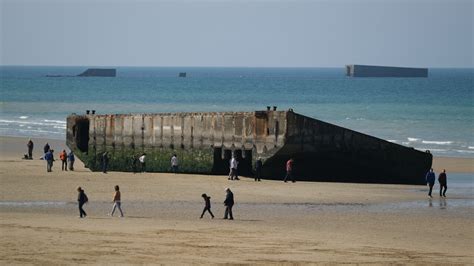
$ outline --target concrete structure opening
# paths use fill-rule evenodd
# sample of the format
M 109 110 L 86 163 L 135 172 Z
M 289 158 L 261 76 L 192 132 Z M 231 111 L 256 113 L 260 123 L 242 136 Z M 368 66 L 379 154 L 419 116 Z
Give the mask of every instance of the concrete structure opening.
M 88 152 L 89 140 L 89 120 L 85 118 L 86 119 L 80 119 L 76 120 L 76 124 L 73 127 L 73 134 L 77 148 L 82 152 L 86 153 Z
M 250 150 L 235 150 L 234 153 L 235 157 L 239 163 L 238 166 L 238 174 L 241 176 L 245 176 L 249 177 L 252 176 L 252 151 Z
M 242 176 L 252 176 L 252 150 L 235 150 L 225 149 L 223 152 L 221 147 L 217 148 L 214 148 L 213 165 L 212 173 L 217 174 L 228 174 L 230 170 L 230 160 L 233 154 L 239 163 L 238 166 L 238 174 Z

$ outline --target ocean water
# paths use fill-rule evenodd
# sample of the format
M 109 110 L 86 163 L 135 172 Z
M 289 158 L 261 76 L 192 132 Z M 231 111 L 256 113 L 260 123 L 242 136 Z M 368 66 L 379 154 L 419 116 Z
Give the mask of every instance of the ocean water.
M 212 68 L 172 67 L 118 67 L 116 78 L 74 77 L 44 77 L 48 74 L 77 75 L 88 67 L 34 67 L 0 66 L 0 135 L 65 139 L 66 115 L 73 113 L 84 114 L 86 109 L 97 110 L 98 114 L 113 113 L 171 112 L 194 111 L 247 111 L 262 110 L 269 106 L 277 106 L 279 110 L 293 108 L 295 112 L 345 127 L 400 144 L 422 150 L 429 150 L 436 155 L 466 157 L 474 157 L 474 69 L 430 69 L 428 78 L 345 78 L 344 68 Z M 178 72 L 187 72 L 187 78 L 178 78 Z

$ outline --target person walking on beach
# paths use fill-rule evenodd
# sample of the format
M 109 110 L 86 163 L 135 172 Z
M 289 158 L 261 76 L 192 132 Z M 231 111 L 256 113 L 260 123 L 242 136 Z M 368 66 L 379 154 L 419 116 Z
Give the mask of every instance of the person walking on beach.
M 109 215 L 113 217 L 114 213 L 117 207 L 120 212 L 120 217 L 124 217 L 123 212 L 121 208 L 121 195 L 118 184 L 117 186 L 116 184 L 115 189 L 115 193 L 113 198 L 113 202 L 114 202 L 112 211 Z
M 176 174 L 178 170 L 178 159 L 176 154 L 173 154 L 172 158 L 171 159 L 171 165 L 172 171 Z
M 447 170 L 443 169 L 443 172 L 439 174 L 438 180 L 440 185 L 440 197 L 446 197 L 447 183 L 447 178 L 446 171 Z M 444 187 L 444 192 L 443 190 Z
M 33 151 L 34 145 L 33 141 L 30 138 L 27 144 L 28 152 L 28 159 L 33 159 L 32 155 Z
M 226 188 L 226 197 L 224 203 L 225 208 L 226 206 L 224 218 L 222 219 L 228 219 L 233 220 L 232 208 L 234 204 L 234 199 L 233 192 L 229 189 L 231 188 Z
M 428 173 L 427 172 L 425 179 L 426 177 L 426 182 L 429 187 L 429 191 L 428 195 L 431 199 L 432 197 L 432 189 L 435 183 L 435 174 L 433 170 L 433 168 L 432 167 Z
M 103 173 L 107 173 L 108 166 L 109 162 L 109 156 L 107 151 L 103 153 L 102 158 L 102 167 Z
M 229 162 L 230 169 L 229 178 L 227 179 L 232 180 L 239 180 L 238 175 L 238 161 L 236 160 L 234 155 L 232 155 L 232 157 Z
M 202 219 L 204 214 L 207 210 L 210 214 L 213 220 L 214 216 L 213 213 L 211 211 L 211 205 L 210 201 L 211 197 L 206 195 L 205 193 L 203 194 L 202 195 L 202 196 L 205 202 L 205 206 L 200 217 L 200 219 Z
M 139 161 L 141 166 L 141 172 L 144 173 L 146 172 L 146 154 L 144 153 L 139 157 Z
M 47 150 L 49 151 L 45 153 L 44 158 L 44 159 L 47 163 L 47 172 L 52 172 L 53 162 L 54 161 L 53 150 Z
M 59 155 L 59 157 L 62 163 L 62 171 L 67 171 L 67 154 L 65 150 L 63 150 Z
M 69 162 L 69 170 L 74 171 L 74 168 L 75 156 L 73 152 L 74 151 L 69 151 L 71 152 L 67 155 L 67 159 Z
M 259 157 L 256 162 L 255 165 L 255 178 L 254 176 L 255 181 L 262 181 L 260 180 L 261 176 L 261 173 L 263 165 L 261 158 Z
M 88 202 L 88 198 L 84 191 L 81 187 L 79 187 L 77 188 L 78 194 L 78 200 L 77 198 L 79 208 L 80 216 L 78 217 L 83 218 L 84 218 L 87 216 L 86 212 L 82 208 L 84 204 Z
M 46 154 L 50 149 L 50 145 L 47 143 L 46 143 L 43 150 L 44 150 L 44 153 L 42 154 Z
M 286 175 L 284 179 L 285 184 L 289 178 L 290 179 L 291 179 L 294 184 L 295 180 L 292 171 L 293 173 L 293 162 L 294 162 L 292 158 L 290 158 L 286 163 Z

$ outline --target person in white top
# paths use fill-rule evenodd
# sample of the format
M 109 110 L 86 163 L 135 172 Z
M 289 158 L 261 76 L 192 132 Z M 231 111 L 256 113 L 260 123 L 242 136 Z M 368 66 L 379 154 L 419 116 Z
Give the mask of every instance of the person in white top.
M 139 161 L 141 166 L 141 172 L 143 172 L 143 174 L 146 170 L 146 163 L 145 165 L 146 154 L 144 153 L 139 157 Z
M 171 164 L 172 170 L 175 174 L 178 170 L 178 159 L 176 154 L 174 154 L 171 159 Z
M 239 180 L 237 172 L 238 168 L 238 162 L 235 158 L 233 155 L 230 161 L 230 167 L 229 180 Z

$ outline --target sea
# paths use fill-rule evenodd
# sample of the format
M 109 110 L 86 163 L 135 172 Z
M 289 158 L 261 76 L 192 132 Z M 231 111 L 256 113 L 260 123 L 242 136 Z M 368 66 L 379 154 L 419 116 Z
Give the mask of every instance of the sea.
M 344 68 L 242 68 L 220 67 L 117 67 L 117 77 L 74 77 L 89 67 L 0 66 L 0 135 L 65 140 L 66 118 L 70 113 L 82 114 L 89 110 L 95 110 L 99 114 L 217 111 L 246 111 L 265 110 L 267 106 L 276 106 L 278 110 L 292 109 L 298 113 L 424 151 L 429 150 L 435 155 L 453 157 L 474 157 L 474 69 L 429 69 L 429 78 L 356 78 L 346 77 Z M 187 78 L 178 77 L 179 72 L 187 72 Z M 46 77 L 46 75 L 62 75 L 66 77 Z

